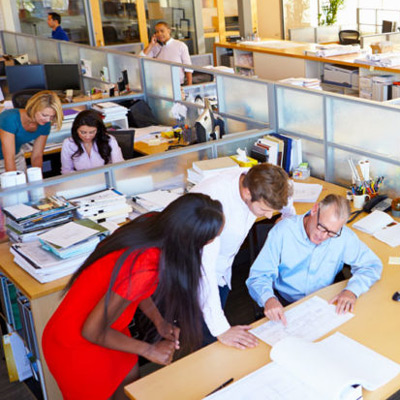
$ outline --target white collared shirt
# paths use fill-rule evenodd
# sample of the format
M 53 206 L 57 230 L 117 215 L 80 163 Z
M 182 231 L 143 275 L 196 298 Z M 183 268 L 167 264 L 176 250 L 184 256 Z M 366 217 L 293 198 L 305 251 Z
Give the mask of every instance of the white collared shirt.
M 139 54 L 141 55 L 158 59 L 163 60 L 185 64 L 192 65 L 187 45 L 181 41 L 171 38 L 164 44 L 166 45 L 162 46 L 158 43 L 151 48 L 147 55 L 143 51 Z M 183 69 L 180 69 L 180 80 L 181 84 L 184 83 L 185 75 Z M 184 70 L 187 72 L 193 72 L 190 70 Z

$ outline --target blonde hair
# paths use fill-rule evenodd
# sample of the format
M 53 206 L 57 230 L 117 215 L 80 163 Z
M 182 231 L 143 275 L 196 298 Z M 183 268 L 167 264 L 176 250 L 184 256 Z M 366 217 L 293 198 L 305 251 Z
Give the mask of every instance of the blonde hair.
M 48 90 L 44 90 L 37 93 L 30 98 L 27 103 L 25 109 L 29 117 L 33 120 L 36 113 L 41 111 L 46 108 L 52 108 L 55 112 L 55 121 L 52 123 L 56 126 L 57 130 L 61 129 L 63 118 L 63 114 L 61 102 L 57 94 L 53 92 Z

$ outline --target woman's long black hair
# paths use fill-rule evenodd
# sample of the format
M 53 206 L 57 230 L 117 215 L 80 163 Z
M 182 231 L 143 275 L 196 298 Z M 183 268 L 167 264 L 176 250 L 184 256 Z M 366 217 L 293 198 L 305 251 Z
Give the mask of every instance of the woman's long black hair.
M 147 248 L 156 247 L 161 250 L 158 285 L 154 297 L 156 304 L 163 303 L 163 315 L 166 320 L 171 323 L 176 320 L 181 330 L 181 339 L 183 344 L 193 349 L 201 342 L 201 311 L 199 303 L 199 286 L 202 273 L 201 262 L 202 248 L 217 236 L 223 226 L 224 220 L 221 202 L 213 200 L 207 195 L 196 193 L 188 193 L 173 202 L 161 212 L 144 215 L 121 227 L 110 236 L 101 242 L 71 279 L 67 287 L 70 288 L 81 273 L 97 260 L 116 250 L 125 249 L 114 267 L 108 291 L 106 297 L 106 303 L 122 265 L 135 250 L 139 250 L 138 254 L 132 261 L 132 266 L 138 255 Z
M 72 138 L 77 146 L 77 150 L 72 156 L 72 158 L 81 156 L 84 151 L 82 145 L 81 139 L 79 138 L 78 131 L 79 128 L 84 125 L 97 128 L 97 132 L 94 141 L 96 142 L 100 156 L 103 158 L 105 164 L 109 164 L 111 157 L 111 147 L 109 143 L 110 138 L 108 134 L 107 135 L 107 130 L 99 113 L 93 110 L 84 110 L 79 113 L 76 117 L 73 123 L 71 131 Z

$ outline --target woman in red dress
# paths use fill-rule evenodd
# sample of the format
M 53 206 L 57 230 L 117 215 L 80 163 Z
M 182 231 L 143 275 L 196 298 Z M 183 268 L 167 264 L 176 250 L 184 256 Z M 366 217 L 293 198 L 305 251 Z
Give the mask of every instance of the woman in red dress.
M 153 362 L 165 365 L 171 362 L 174 352 L 182 343 L 194 347 L 201 343 L 201 312 L 198 301 L 199 283 L 201 275 L 201 254 L 203 246 L 212 241 L 221 231 L 224 219 L 221 204 L 202 194 L 189 193 L 179 198 L 161 212 L 144 215 L 119 228 L 115 233 L 101 242 L 71 279 L 66 296 L 47 324 L 42 337 L 43 352 L 49 368 L 56 380 L 65 399 L 124 399 L 123 387 L 139 377 L 138 356 L 142 356 Z M 128 327 L 138 307 L 152 321 L 161 339 L 153 344 L 134 339 L 130 335 Z M 164 305 L 163 317 L 157 306 L 162 300 Z

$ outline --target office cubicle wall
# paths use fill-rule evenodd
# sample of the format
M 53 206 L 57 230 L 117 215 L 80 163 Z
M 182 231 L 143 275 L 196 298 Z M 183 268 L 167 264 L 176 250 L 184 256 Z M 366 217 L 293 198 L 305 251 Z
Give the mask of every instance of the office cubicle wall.
M 386 175 L 385 185 L 391 193 L 400 192 L 400 185 L 396 179 L 400 164 L 396 134 L 400 121 L 400 110 L 397 106 L 309 89 L 300 88 L 268 81 L 234 75 L 202 68 L 194 68 L 214 75 L 214 82 L 183 89 L 186 94 L 186 99 L 182 99 L 179 77 L 180 64 L 134 56 L 129 54 L 70 43 L 40 39 L 58 45 L 61 62 L 76 62 L 85 57 L 90 58 L 95 65 L 93 72 L 95 79 L 84 78 L 90 84 L 97 85 L 100 71 L 99 64 L 104 63 L 109 69 L 111 82 L 117 79 L 121 69 L 128 67 L 129 81 L 142 90 L 138 93 L 145 97 L 163 123 L 174 123 L 170 110 L 177 101 L 188 108 L 188 118 L 191 124 L 202 108 L 193 102 L 196 93 L 214 93 L 217 100 L 220 115 L 224 118 L 228 132 L 227 139 L 212 145 L 225 147 L 227 153 L 234 152 L 233 145 L 228 144 L 232 134 L 256 128 L 263 129 L 267 128 L 302 139 L 304 160 L 309 162 L 313 175 L 347 186 L 351 179 L 347 162 L 349 155 L 356 161 L 367 157 L 371 162 L 371 172 L 373 176 Z M 2 32 L 3 45 L 6 52 L 18 54 L 24 39 L 31 44 L 31 37 L 22 34 Z M 34 41 L 38 61 L 50 56 L 46 51 L 42 42 Z M 162 169 L 169 168 L 176 172 L 173 166 L 174 161 L 165 161 Z M 133 174 L 139 164 L 129 164 Z M 118 174 L 129 176 L 130 172 L 126 174 L 119 170 Z M 177 153 L 167 152 L 173 157 Z M 150 161 L 146 156 L 142 162 Z
M 381 103 L 313 90 L 303 90 L 283 85 L 276 85 L 276 106 L 278 115 L 277 126 L 277 131 L 302 138 L 303 150 L 303 158 L 310 163 L 312 175 L 324 178 L 329 181 L 348 186 L 351 182 L 351 174 L 347 160 L 351 158 L 356 162 L 365 159 L 370 161 L 371 177 L 385 176 L 385 190 L 392 196 L 397 197 L 400 190 L 400 145 L 397 139 L 398 129 L 400 125 L 400 108 L 389 104 Z

